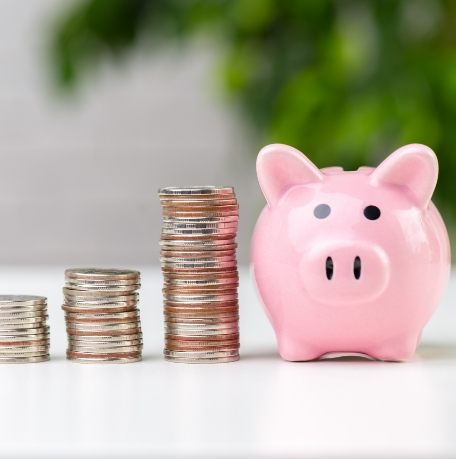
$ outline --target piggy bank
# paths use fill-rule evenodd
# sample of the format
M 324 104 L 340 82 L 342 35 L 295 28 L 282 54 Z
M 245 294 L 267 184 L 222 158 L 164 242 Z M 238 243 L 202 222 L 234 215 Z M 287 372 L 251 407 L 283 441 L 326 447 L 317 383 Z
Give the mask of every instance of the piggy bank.
M 261 299 L 276 336 L 281 358 L 291 361 L 306 361 L 334 355 L 361 354 L 374 359 L 393 361 L 407 360 L 414 354 L 423 328 L 436 308 L 448 280 L 450 268 L 450 250 L 448 236 L 443 220 L 431 200 L 438 176 L 438 163 L 434 151 L 423 145 L 415 144 L 404 146 L 390 155 L 377 168 L 361 167 L 355 171 L 345 171 L 339 167 L 319 169 L 299 151 L 289 146 L 276 144 L 264 147 L 257 157 L 257 172 L 259 183 L 267 202 L 255 227 L 252 243 L 252 272 Z

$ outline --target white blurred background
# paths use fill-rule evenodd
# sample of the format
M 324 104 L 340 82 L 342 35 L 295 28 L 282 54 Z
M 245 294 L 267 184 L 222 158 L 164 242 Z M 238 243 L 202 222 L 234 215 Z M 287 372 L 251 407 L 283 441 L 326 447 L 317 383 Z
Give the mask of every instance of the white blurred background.
M 0 217 L 0 264 L 126 265 L 157 263 L 161 213 L 156 191 L 159 186 L 213 184 L 234 185 L 240 202 L 239 257 L 242 262 L 248 261 L 249 240 L 254 223 L 263 203 L 257 184 L 254 165 L 255 154 L 235 116 L 218 97 L 210 76 L 216 50 L 196 43 L 182 52 L 171 50 L 159 53 L 135 51 L 121 67 L 109 62 L 73 95 L 59 95 L 50 81 L 47 51 L 48 26 L 62 8 L 62 0 L 0 0 Z

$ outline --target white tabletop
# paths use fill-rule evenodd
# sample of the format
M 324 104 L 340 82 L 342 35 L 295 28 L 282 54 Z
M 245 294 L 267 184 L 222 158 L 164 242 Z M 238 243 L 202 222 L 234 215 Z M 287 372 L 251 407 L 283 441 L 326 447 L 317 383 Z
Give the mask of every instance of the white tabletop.
M 48 459 L 67 457 L 176 457 L 315 457 L 456 456 L 456 278 L 453 279 L 444 301 L 425 331 L 422 344 L 415 358 L 410 363 L 385 363 L 353 358 L 307 363 L 286 363 L 276 355 L 273 333 L 256 297 L 247 269 L 242 270 L 240 293 L 241 315 L 241 360 L 235 363 L 212 365 L 189 365 L 166 362 L 162 359 L 163 331 L 161 296 L 161 279 L 158 269 L 142 269 L 143 285 L 140 306 L 145 345 L 143 362 L 121 365 L 86 365 L 65 361 L 66 340 L 63 316 L 60 306 L 63 268 L 37 267 L 24 268 L 0 268 L 0 293 L 44 294 L 49 298 L 52 360 L 46 363 L 0 366 L 0 457 L 40 457 Z

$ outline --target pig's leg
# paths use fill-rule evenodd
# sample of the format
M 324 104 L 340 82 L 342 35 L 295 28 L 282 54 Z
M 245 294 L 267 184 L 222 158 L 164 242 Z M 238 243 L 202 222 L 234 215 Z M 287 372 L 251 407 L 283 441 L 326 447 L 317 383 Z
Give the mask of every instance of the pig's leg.
M 414 354 L 416 350 L 418 339 L 416 335 L 412 335 L 410 336 L 403 336 L 396 339 L 387 341 L 376 347 L 370 352 L 368 354 L 375 359 L 387 361 L 402 361 L 409 360 Z
M 315 360 L 319 358 L 324 352 L 298 339 L 292 339 L 288 337 L 282 337 L 279 340 L 278 347 L 280 355 L 284 360 L 291 361 L 304 361 Z

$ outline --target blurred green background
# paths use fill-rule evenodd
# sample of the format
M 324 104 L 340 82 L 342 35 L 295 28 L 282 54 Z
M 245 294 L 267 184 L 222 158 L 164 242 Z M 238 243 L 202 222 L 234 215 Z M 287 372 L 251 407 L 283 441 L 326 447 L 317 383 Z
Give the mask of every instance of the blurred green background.
M 53 32 L 52 53 L 53 72 L 59 85 L 70 92 L 107 57 L 119 60 L 137 46 L 147 44 L 152 60 L 156 49 L 174 44 L 184 52 L 187 43 L 195 37 L 217 44 L 219 58 L 213 72 L 226 96 L 223 100 L 242 116 L 256 146 L 276 141 L 287 143 L 303 150 L 319 166 L 341 165 L 350 170 L 364 164 L 374 165 L 399 146 L 413 142 L 428 144 L 439 156 L 441 171 L 435 199 L 454 234 L 456 218 L 456 181 L 453 175 L 456 170 L 456 157 L 452 149 L 456 142 L 456 2 L 451 0 L 348 0 L 342 1 L 304 0 L 84 0 L 75 3 L 59 19 Z

